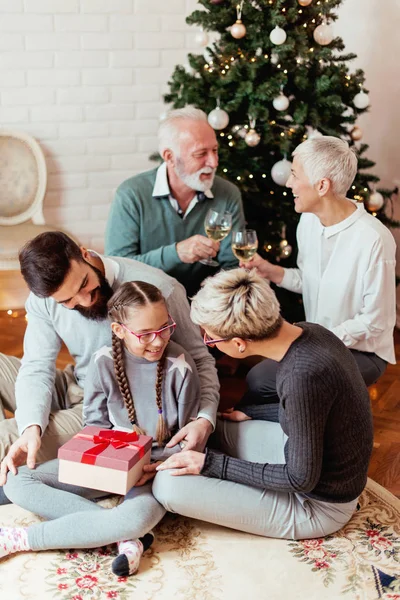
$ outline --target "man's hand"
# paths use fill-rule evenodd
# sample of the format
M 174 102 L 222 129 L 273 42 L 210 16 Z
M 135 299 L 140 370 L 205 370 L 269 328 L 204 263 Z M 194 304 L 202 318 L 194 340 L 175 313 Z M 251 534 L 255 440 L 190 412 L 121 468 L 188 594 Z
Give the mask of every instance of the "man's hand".
M 6 456 L 1 463 L 0 472 L 0 485 L 5 485 L 8 471 L 11 471 L 15 476 L 17 473 L 17 467 L 27 462 L 27 466 L 32 469 L 35 467 L 37 453 L 41 445 L 41 428 L 37 425 L 32 425 L 26 429 L 20 437 L 11 446 Z
M 141 477 L 137 482 L 134 487 L 142 486 L 143 485 L 154 478 L 157 472 L 156 471 L 156 467 L 162 464 L 162 461 L 160 461 L 150 464 L 144 465 L 143 469 L 143 473 Z
M 276 284 L 280 284 L 284 276 L 284 271 L 283 267 L 276 265 L 271 264 L 270 262 L 262 258 L 259 254 L 255 254 L 251 260 L 246 262 L 240 262 L 240 267 L 247 269 L 256 269 L 257 273 L 261 276 L 271 281 Z
M 235 422 L 240 422 L 248 420 L 251 420 L 251 417 L 250 417 L 241 411 L 240 410 L 236 410 L 233 408 L 231 408 L 219 414 L 222 419 L 229 420 Z
M 176 248 L 179 259 L 184 263 L 188 263 L 191 264 L 197 262 L 202 259 L 205 259 L 209 257 L 215 257 L 219 250 L 220 244 L 217 242 L 202 235 L 195 235 L 176 244 Z
M 181 443 L 181 448 L 186 451 L 195 450 L 199 452 L 203 452 L 209 436 L 213 429 L 211 424 L 206 418 L 199 418 L 189 423 L 177 432 L 171 439 L 166 446 L 170 449 L 179 443 Z
M 171 456 L 159 466 L 155 470 L 160 471 L 170 469 L 175 469 L 171 473 L 171 475 L 199 475 L 205 463 L 205 454 L 200 452 L 192 451 L 186 451 L 184 452 L 176 453 Z

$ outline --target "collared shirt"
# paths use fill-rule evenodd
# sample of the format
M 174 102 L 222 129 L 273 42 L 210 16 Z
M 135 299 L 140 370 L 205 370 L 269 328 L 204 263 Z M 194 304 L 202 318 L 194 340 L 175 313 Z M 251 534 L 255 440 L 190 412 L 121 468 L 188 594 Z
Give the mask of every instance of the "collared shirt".
M 206 198 L 212 198 L 214 197 L 211 189 L 207 190 L 204 192 L 198 192 L 194 191 L 194 195 L 185 212 L 182 211 L 177 200 L 172 195 L 169 187 L 167 173 L 167 165 L 164 161 L 160 166 L 157 171 L 156 179 L 152 194 L 153 198 L 161 198 L 168 197 L 170 204 L 179 215 L 185 220 L 190 212 L 198 202 L 203 200 Z
M 96 257 L 100 259 L 104 266 L 105 274 L 105 278 L 111 287 L 113 286 L 115 280 L 118 279 L 120 269 L 120 265 L 115 261 L 110 258 L 100 254 L 94 250 L 88 249 L 88 251 L 91 255 Z
M 307 321 L 323 325 L 337 335 L 347 347 L 366 352 L 371 352 L 391 363 L 395 363 L 393 332 L 396 317 L 395 278 L 395 244 L 392 234 L 381 222 L 366 212 L 362 204 L 358 204 L 355 212 L 341 222 L 326 228 L 315 215 L 308 213 L 302 215 L 297 229 L 298 253 L 298 269 L 285 269 L 284 277 L 280 285 L 289 290 L 303 294 L 304 307 Z

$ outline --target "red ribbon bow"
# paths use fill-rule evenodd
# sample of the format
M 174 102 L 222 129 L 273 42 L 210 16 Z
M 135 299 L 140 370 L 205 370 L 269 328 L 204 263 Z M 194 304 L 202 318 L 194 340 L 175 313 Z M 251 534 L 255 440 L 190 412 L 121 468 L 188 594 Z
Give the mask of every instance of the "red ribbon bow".
M 86 439 L 91 439 L 95 445 L 82 453 L 81 463 L 93 465 L 96 463 L 97 457 L 100 454 L 111 444 L 116 449 L 132 446 L 138 448 L 140 459 L 144 454 L 144 447 L 140 445 L 138 436 L 136 432 L 125 432 L 113 430 L 100 430 L 98 434 L 93 436 L 82 434 L 78 434 L 78 437 Z

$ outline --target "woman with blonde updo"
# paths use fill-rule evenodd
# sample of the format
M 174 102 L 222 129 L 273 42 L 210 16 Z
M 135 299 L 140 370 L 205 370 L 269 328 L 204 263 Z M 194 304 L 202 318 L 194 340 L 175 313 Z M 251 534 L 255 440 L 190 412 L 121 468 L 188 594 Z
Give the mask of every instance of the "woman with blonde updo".
M 204 329 L 204 342 L 235 358 L 258 356 L 275 360 L 278 364 L 277 377 L 278 404 L 248 405 L 225 412 L 212 441 L 215 449 L 208 447 L 205 453 L 189 451 L 172 456 L 160 465 L 153 486 L 153 494 L 167 510 L 262 536 L 298 539 L 324 536 L 336 531 L 349 521 L 357 505 L 357 498 L 365 486 L 373 438 L 372 421 L 368 392 L 352 354 L 334 334 L 317 324 L 301 323 L 291 325 L 282 319 L 278 302 L 268 283 L 255 272 L 236 269 L 208 278 L 192 301 L 191 319 Z

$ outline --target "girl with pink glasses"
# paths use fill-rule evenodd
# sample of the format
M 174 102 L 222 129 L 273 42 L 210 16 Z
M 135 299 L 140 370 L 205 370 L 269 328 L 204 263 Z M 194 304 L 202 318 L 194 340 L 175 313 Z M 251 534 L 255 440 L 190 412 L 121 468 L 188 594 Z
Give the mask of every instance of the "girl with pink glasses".
M 58 482 L 58 460 L 49 461 L 32 470 L 21 466 L 16 476 L 9 474 L 5 489 L 7 497 L 16 504 L 44 517 L 47 521 L 24 528 L 0 528 L 0 558 L 18 551 L 99 547 L 118 541 L 119 553 L 111 567 L 117 576 L 127 576 L 137 571 L 142 553 L 149 547 L 154 538 L 151 530 L 163 517 L 166 511 L 152 495 L 152 481 L 162 460 L 181 449 L 178 445 L 170 449 L 168 442 L 171 436 L 196 416 L 199 408 L 200 384 L 194 361 L 181 346 L 170 340 L 176 326 L 168 313 L 165 300 L 158 288 L 146 282 L 138 281 L 123 283 L 107 304 L 112 331 L 112 347 L 104 346 L 94 353 L 86 375 L 83 414 L 84 425 L 94 425 L 109 429 L 135 430 L 153 437 L 152 464 L 145 466 L 143 476 L 127 494 L 121 504 L 111 509 L 105 509 L 92 501 L 107 494 L 102 492 Z

